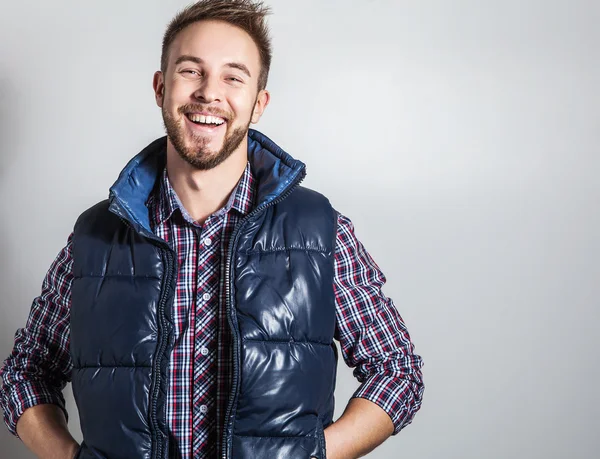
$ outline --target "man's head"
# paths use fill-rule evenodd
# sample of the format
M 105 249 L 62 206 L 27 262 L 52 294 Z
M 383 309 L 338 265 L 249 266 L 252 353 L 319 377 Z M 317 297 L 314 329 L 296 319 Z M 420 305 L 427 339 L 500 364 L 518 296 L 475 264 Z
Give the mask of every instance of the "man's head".
M 269 93 L 265 90 L 271 58 L 270 42 L 265 21 L 268 10 L 262 3 L 245 0 L 202 0 L 184 9 L 170 23 L 164 36 L 161 60 L 161 71 L 155 73 L 153 85 L 157 104 L 161 107 L 166 130 L 170 141 L 177 152 L 183 159 L 197 169 L 207 170 L 217 166 L 234 152 L 246 147 L 246 136 L 250 123 L 257 123 L 270 99 Z

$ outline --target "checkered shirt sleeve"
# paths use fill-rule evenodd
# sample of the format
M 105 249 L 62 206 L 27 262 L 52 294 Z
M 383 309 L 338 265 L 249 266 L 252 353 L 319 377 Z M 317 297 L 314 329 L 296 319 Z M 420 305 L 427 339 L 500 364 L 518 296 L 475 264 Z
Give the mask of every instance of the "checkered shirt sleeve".
M 33 302 L 25 328 L 17 329 L 13 350 L 0 369 L 0 404 L 4 413 L 4 420 L 11 434 L 17 435 L 16 426 L 18 420 L 26 409 L 39 404 L 54 404 L 60 407 L 67 416 L 62 390 L 71 379 L 72 363 L 69 350 L 71 285 L 73 279 L 71 249 L 73 235 L 69 235 L 66 247 L 62 249 L 52 264 L 44 279 L 41 294 Z
M 393 302 L 383 294 L 382 287 L 387 279 L 356 236 L 352 222 L 339 213 L 336 243 L 334 287 L 336 299 L 336 314 L 337 322 L 336 337 L 339 341 L 343 357 L 347 365 L 354 368 L 354 376 L 362 383 L 352 397 L 366 399 L 376 404 L 388 413 L 394 425 L 394 435 L 410 423 L 420 407 L 423 393 L 422 359 L 416 354 L 405 324 Z

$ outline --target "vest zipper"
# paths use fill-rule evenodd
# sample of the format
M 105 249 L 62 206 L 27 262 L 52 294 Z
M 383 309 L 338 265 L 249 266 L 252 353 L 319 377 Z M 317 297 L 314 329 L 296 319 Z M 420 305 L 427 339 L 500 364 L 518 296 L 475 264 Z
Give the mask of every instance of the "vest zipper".
M 173 257 L 170 248 L 164 251 L 167 271 L 163 281 L 161 300 L 159 301 L 157 318 L 161 334 L 158 346 L 158 351 L 154 360 L 153 370 L 153 374 L 155 381 L 151 398 L 152 402 L 151 421 L 156 433 L 160 432 L 157 419 L 157 410 L 158 396 L 161 384 L 161 372 L 160 370 L 164 353 L 169 341 L 170 333 L 169 327 L 165 320 L 165 307 L 172 282 L 173 271 Z M 157 445 L 155 457 L 157 459 L 163 458 L 163 451 L 164 447 L 161 435 L 156 435 Z
M 225 273 L 226 299 L 226 308 L 230 327 L 233 339 L 233 376 L 232 385 L 225 417 L 223 433 L 222 458 L 227 459 L 231 457 L 230 453 L 232 441 L 231 440 L 233 428 L 230 424 L 234 414 L 234 407 L 237 400 L 239 389 L 239 349 L 240 345 L 237 327 L 237 316 L 233 310 L 234 299 L 233 301 L 232 290 L 231 261 L 237 245 L 241 229 L 249 219 L 272 206 L 281 202 L 285 199 L 298 187 L 305 177 L 306 173 L 303 166 L 300 172 L 291 182 L 286 190 L 276 198 L 264 205 L 257 207 L 242 219 L 236 226 L 232 235 L 231 241 L 227 256 Z
M 161 381 L 160 365 L 162 362 L 162 357 L 168 344 L 171 332 L 167 330 L 167 324 L 164 318 L 165 305 L 167 300 L 174 270 L 173 255 L 171 248 L 167 243 L 152 233 L 146 234 L 136 231 L 125 217 L 119 212 L 117 213 L 113 210 L 124 224 L 133 231 L 140 234 L 153 242 L 158 246 L 162 246 L 166 262 L 166 274 L 163 279 L 157 313 L 158 328 L 160 335 L 158 345 L 158 351 L 154 360 L 152 372 L 153 378 L 152 393 L 150 397 L 152 408 L 149 413 L 150 417 L 150 421 L 155 434 L 156 448 L 152 448 L 152 459 L 162 459 L 164 447 L 161 436 L 157 434 L 160 430 L 157 419 L 157 402 Z

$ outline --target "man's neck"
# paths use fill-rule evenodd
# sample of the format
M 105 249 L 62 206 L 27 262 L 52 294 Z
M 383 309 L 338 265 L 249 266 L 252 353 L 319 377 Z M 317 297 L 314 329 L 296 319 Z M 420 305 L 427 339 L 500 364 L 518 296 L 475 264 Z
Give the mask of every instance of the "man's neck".
M 201 225 L 213 213 L 225 206 L 232 192 L 235 188 L 245 169 L 247 162 L 247 142 L 242 142 L 237 150 L 223 162 L 211 170 L 197 170 L 180 157 L 169 140 L 167 147 L 167 172 L 170 183 L 188 214 Z

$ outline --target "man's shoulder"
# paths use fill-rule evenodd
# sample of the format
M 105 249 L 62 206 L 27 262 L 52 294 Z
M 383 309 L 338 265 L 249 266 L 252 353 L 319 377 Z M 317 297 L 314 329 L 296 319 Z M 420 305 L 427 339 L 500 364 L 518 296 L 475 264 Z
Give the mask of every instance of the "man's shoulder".
M 121 223 L 121 219 L 109 210 L 110 200 L 106 199 L 97 203 L 81 213 L 76 222 L 74 228 L 74 233 L 95 229 L 107 228 Z
M 298 186 L 288 197 L 279 204 L 279 209 L 286 214 L 289 224 L 305 228 L 313 226 L 324 228 L 323 225 L 334 226 L 337 219 L 337 212 L 332 206 L 328 198 L 319 192 L 303 186 Z
M 300 206 L 309 212 L 312 209 L 319 209 L 320 211 L 332 209 L 332 205 L 327 197 L 319 192 L 303 186 L 298 186 L 286 201 L 293 205 Z

